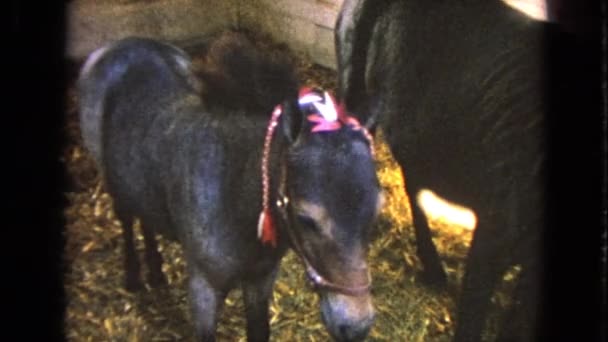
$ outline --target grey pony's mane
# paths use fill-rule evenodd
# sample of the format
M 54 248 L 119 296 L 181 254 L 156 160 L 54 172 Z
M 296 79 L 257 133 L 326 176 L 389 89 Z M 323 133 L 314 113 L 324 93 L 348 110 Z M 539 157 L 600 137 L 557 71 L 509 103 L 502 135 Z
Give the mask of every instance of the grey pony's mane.
M 256 47 L 244 33 L 231 31 L 224 33 L 212 42 L 207 48 L 204 63 L 196 72 L 203 82 L 203 95 L 204 101 L 208 106 L 232 109 L 246 109 L 246 113 L 258 113 L 262 112 L 268 115 L 276 105 L 287 99 L 297 95 L 297 78 L 294 71 L 295 67 L 290 55 L 284 52 L 272 52 Z

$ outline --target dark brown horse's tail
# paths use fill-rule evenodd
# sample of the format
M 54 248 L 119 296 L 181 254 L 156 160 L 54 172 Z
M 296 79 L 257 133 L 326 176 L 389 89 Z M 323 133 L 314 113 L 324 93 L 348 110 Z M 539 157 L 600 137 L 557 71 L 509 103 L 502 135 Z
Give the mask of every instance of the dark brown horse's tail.
M 245 33 L 234 31 L 227 31 L 212 40 L 207 48 L 205 58 L 197 64 L 197 73 L 203 81 L 203 100 L 209 106 L 219 106 L 223 108 L 244 109 L 270 113 L 275 106 L 288 98 L 297 96 L 297 89 L 298 85 L 295 73 L 295 67 L 291 57 L 286 53 L 279 53 L 264 50 L 255 46 Z

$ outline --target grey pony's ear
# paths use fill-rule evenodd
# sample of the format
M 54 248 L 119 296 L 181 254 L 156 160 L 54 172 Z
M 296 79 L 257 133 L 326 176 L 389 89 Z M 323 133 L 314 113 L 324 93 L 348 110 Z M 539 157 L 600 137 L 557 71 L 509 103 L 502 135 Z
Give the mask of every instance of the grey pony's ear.
M 282 103 L 282 112 L 281 119 L 280 130 L 286 140 L 291 144 L 295 141 L 300 133 L 303 126 L 304 115 L 300 109 L 298 102 L 297 97 L 293 97 L 292 99 L 286 100 Z
M 381 105 L 379 97 L 375 96 L 366 98 L 356 110 L 355 108 L 355 113 L 352 114 L 359 119 L 361 123 L 366 129 L 370 133 L 374 135 L 380 119 L 380 115 L 383 106 Z
M 378 123 L 379 117 L 379 111 L 377 107 L 373 109 L 369 106 L 369 115 L 367 119 L 363 125 L 367 130 L 369 132 L 373 135 L 375 136 L 376 128 Z

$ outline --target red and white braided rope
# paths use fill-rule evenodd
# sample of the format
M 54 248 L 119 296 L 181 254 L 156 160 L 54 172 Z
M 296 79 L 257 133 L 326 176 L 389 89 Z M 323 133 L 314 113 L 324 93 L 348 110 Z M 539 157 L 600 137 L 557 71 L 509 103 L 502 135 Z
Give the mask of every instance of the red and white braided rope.
M 274 246 L 276 246 L 276 231 L 271 217 L 269 199 L 270 186 L 268 165 L 270 157 L 270 152 L 273 134 L 278 124 L 278 120 L 282 112 L 281 106 L 277 105 L 272 113 L 265 137 L 261 166 L 262 178 L 262 195 L 263 199 L 262 206 L 263 207 L 259 217 L 257 233 L 258 238 L 264 243 L 270 243 Z

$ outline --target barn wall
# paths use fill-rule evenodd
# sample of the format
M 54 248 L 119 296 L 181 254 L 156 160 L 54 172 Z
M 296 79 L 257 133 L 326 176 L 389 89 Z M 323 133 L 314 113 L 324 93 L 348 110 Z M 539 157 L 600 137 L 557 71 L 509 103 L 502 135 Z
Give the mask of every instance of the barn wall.
M 305 53 L 315 62 L 335 69 L 335 56 L 333 30 L 337 14 L 343 0 L 242 0 L 240 4 L 239 21 L 242 26 L 259 30 L 269 33 L 278 41 L 288 43 L 293 49 Z
M 305 54 L 315 62 L 335 69 L 335 58 L 333 38 L 333 28 L 338 10 L 342 0 L 108 0 L 104 1 L 88 0 L 72 0 L 68 6 L 67 57 L 74 59 L 82 59 L 96 48 L 109 42 L 133 35 L 162 39 L 182 45 L 200 40 L 205 34 L 230 26 L 240 26 L 269 33 L 277 41 L 284 42 L 297 51 Z
M 72 0 L 67 7 L 68 28 L 67 33 L 67 55 L 72 58 L 79 59 L 87 55 L 96 48 L 109 42 L 133 35 L 161 39 L 176 42 L 190 41 L 207 32 L 213 31 L 235 22 L 237 5 L 239 0 L 107 0 L 103 1 L 89 0 Z

